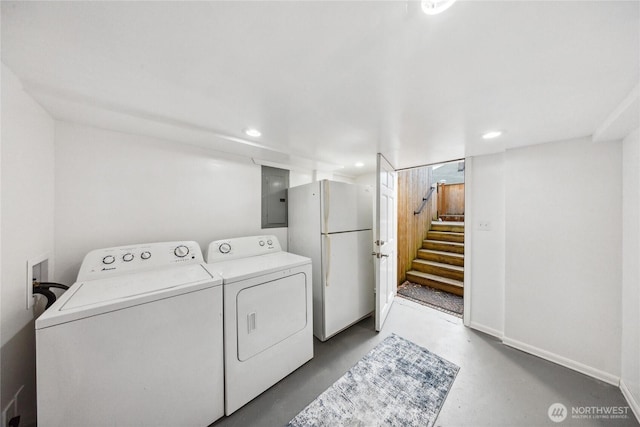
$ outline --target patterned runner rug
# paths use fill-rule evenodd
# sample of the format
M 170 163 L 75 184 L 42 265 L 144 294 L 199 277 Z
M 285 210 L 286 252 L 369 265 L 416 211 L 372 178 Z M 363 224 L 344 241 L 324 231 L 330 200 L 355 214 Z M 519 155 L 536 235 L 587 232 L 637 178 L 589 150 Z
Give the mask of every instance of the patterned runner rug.
M 458 366 L 399 336 L 392 334 L 379 344 L 337 381 L 290 421 L 288 425 L 293 427 L 330 426 L 357 426 L 365 427 L 376 426 L 429 427 L 433 426 L 442 405 L 459 370 Z

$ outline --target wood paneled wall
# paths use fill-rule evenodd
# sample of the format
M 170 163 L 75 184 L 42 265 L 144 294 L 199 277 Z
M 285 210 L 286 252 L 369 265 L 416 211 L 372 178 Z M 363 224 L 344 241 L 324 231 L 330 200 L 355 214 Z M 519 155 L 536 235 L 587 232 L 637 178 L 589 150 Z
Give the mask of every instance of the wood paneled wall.
M 398 284 L 403 283 L 406 279 L 405 275 L 406 271 L 411 269 L 411 263 L 416 257 L 418 249 L 422 247 L 422 242 L 429 228 L 433 213 L 434 206 L 432 202 L 427 203 L 420 214 L 414 216 L 414 211 L 418 210 L 422 202 L 422 198 L 426 196 L 430 188 L 432 181 L 431 167 L 424 167 L 408 170 L 398 171 L 398 269 Z M 437 195 L 434 191 L 431 199 L 436 199 Z
M 464 183 L 458 184 L 447 184 L 438 186 L 439 206 L 439 214 L 444 215 L 464 215 Z

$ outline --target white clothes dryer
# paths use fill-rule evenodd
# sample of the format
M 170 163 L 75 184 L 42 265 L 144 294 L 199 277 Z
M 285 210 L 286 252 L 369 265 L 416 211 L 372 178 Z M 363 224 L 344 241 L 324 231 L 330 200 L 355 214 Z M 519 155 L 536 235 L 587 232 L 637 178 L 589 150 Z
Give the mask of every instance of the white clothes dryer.
M 210 268 L 223 276 L 224 306 L 225 375 L 225 413 L 229 415 L 288 375 L 313 357 L 312 292 L 311 259 L 282 251 L 278 239 L 274 236 L 254 236 L 214 241 L 208 246 L 207 259 Z
M 38 424 L 44 426 L 207 426 L 224 414 L 223 379 L 222 278 L 206 268 L 200 248 L 196 242 L 167 242 L 102 249 L 90 252 L 84 259 L 76 283 L 36 320 L 37 404 Z

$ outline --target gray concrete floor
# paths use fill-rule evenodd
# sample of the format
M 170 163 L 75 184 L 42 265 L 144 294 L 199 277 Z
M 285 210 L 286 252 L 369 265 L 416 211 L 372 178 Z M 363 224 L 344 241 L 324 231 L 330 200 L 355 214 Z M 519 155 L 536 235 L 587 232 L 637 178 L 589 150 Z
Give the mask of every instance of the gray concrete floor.
M 561 423 L 552 422 L 547 414 L 550 405 L 557 402 L 563 403 L 571 413 L 572 407 L 627 407 L 627 403 L 618 388 L 547 361 L 503 345 L 497 339 L 463 326 L 461 319 L 397 297 L 381 333 L 375 332 L 372 318 L 366 319 L 324 343 L 315 340 L 313 359 L 229 417 L 224 417 L 212 425 L 216 427 L 283 426 L 301 410 L 347 371 L 369 351 L 388 335 L 395 333 L 420 345 L 461 367 L 434 426 L 545 426 L 558 425 L 581 426 L 639 426 L 630 408 L 626 419 L 573 419 L 571 414 Z

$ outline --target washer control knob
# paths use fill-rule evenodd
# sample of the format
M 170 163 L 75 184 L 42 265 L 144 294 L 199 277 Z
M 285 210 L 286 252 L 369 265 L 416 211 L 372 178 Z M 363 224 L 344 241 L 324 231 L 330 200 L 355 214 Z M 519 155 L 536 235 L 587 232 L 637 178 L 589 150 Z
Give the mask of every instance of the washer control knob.
M 231 250 L 231 245 L 228 243 L 222 243 L 219 247 L 219 251 L 224 254 L 229 253 Z
M 273 243 L 272 240 L 267 240 L 267 244 L 270 246 L 272 246 Z
M 141 259 L 146 260 L 150 258 L 151 257 L 151 253 L 149 251 L 145 251 L 141 253 Z
M 264 246 L 265 244 L 266 243 L 262 240 L 260 240 L 259 243 L 260 246 Z
M 134 259 L 134 255 L 131 253 L 125 253 L 127 254 L 123 255 L 123 261 L 128 262 L 132 261 Z
M 178 257 L 182 258 L 189 254 L 189 248 L 183 245 L 179 245 L 181 246 L 177 246 L 174 250 L 174 254 Z
M 107 265 L 111 264 L 115 262 L 115 257 L 111 255 L 108 255 L 103 258 L 102 262 Z

